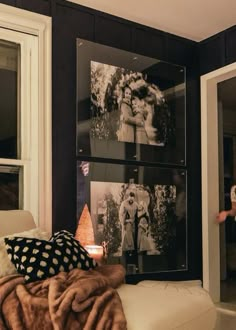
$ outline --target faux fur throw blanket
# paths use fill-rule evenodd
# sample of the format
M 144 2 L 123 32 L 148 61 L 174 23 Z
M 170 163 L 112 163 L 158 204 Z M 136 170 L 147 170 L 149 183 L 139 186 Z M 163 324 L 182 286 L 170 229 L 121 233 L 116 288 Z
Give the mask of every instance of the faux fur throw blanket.
M 22 276 L 16 275 L 6 276 L 0 280 L 0 330 L 10 329 L 19 330 L 69 330 L 73 329 L 78 330 L 122 330 L 127 329 L 125 317 L 120 298 L 115 289 L 124 282 L 125 271 L 121 265 L 105 265 L 96 268 L 96 270 L 85 271 L 78 269 L 74 269 L 68 273 L 62 272 L 55 276 L 41 281 L 25 284 Z

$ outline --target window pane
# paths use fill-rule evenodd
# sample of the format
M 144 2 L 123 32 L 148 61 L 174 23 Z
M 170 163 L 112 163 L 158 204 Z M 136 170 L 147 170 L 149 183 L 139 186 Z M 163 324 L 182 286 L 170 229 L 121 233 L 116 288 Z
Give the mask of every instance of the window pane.
M 18 145 L 17 138 L 19 134 L 17 126 L 19 125 L 19 121 L 17 121 L 18 111 L 17 107 L 18 101 L 18 78 L 19 74 L 18 65 L 19 59 L 20 49 L 19 45 L 11 42 L 0 40 L 0 158 L 17 158 L 17 154 L 19 153 L 17 145 Z
M 4 210 L 19 209 L 20 207 L 19 188 L 20 184 L 19 183 L 21 175 L 20 176 L 21 171 L 20 167 L 14 166 L 0 166 L 0 210 Z

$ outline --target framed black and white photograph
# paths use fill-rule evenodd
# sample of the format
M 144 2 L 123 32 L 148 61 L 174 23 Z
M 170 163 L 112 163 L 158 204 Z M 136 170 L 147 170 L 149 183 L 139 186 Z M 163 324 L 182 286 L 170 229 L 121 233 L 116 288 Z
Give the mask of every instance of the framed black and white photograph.
M 155 59 L 80 39 L 77 39 L 77 155 L 106 158 L 144 161 L 163 163 L 174 163 L 184 165 L 186 156 L 185 151 L 185 68 Z
M 164 95 L 160 90 L 157 85 L 148 82 L 146 74 L 107 64 L 91 61 L 91 114 L 92 118 L 91 123 L 91 136 L 100 140 L 110 140 L 133 143 L 163 146 L 175 140 L 175 127 L 174 112 L 171 112 L 165 100 Z
M 108 263 L 120 263 L 124 265 L 128 274 L 147 273 L 174 270 L 187 270 L 187 264 L 186 249 L 187 245 L 186 228 L 187 224 L 186 207 L 186 172 L 177 170 L 160 168 L 90 162 L 79 162 L 77 164 L 77 215 L 78 221 L 85 204 L 89 210 L 94 232 L 95 245 L 107 246 Z

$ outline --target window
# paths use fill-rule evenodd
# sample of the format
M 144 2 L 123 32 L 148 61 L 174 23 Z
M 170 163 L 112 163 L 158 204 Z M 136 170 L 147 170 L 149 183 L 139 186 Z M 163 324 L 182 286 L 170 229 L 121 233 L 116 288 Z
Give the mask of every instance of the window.
M 0 4 L 0 209 L 23 209 L 30 210 L 34 217 L 36 224 L 51 232 L 51 66 L 51 19 L 43 16 Z

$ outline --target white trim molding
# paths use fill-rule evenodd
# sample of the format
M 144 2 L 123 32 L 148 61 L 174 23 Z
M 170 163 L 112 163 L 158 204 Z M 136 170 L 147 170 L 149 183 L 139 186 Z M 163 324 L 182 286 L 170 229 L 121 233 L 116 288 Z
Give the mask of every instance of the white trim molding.
M 38 149 L 38 178 L 37 176 L 38 184 L 34 186 L 38 188 L 38 200 L 33 202 L 38 204 L 37 206 L 38 214 L 34 215 L 36 223 L 42 228 L 50 232 L 52 231 L 52 141 L 51 132 L 52 128 L 51 111 L 51 95 L 52 91 L 51 82 L 51 47 L 52 43 L 51 30 L 51 18 L 46 16 L 9 6 L 0 4 L 0 28 L 1 28 L 32 35 L 37 37 L 37 46 L 35 43 L 35 49 L 38 48 L 36 62 L 32 63 L 38 66 L 34 69 L 38 72 L 32 79 L 36 78 L 37 82 L 34 86 L 31 97 L 33 100 L 29 102 L 33 112 L 33 105 L 36 99 L 38 112 L 36 116 L 31 114 L 31 120 L 38 118 L 38 134 L 37 139 L 39 145 L 30 147 Z M 33 182 L 30 182 L 31 187 L 33 187 Z M 31 136 L 35 133 L 32 131 Z M 30 193 L 33 193 L 32 188 Z
M 203 265 L 203 286 L 210 294 L 214 302 L 220 302 L 220 252 L 219 225 L 214 221 L 219 210 L 219 147 L 218 134 L 219 130 L 218 125 L 218 108 L 217 85 L 218 83 L 236 76 L 236 63 L 234 63 L 202 76 L 201 79 L 201 133 L 202 179 L 202 233 Z

